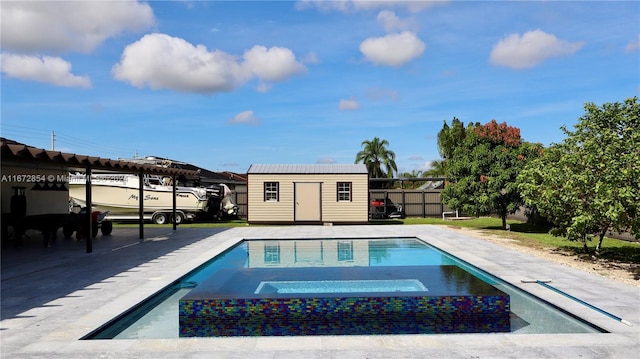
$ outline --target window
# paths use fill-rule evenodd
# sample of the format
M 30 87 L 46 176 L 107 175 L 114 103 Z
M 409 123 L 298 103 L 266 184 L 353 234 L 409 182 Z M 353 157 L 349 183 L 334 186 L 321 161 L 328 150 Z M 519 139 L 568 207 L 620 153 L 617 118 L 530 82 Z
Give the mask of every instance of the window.
M 265 243 L 264 252 L 264 260 L 265 264 L 279 264 L 280 262 L 280 246 L 279 242 L 275 241 L 276 242 L 269 242 Z
M 339 262 L 346 261 L 353 261 L 354 256 L 353 249 L 353 242 L 351 241 L 341 241 L 337 243 L 337 259 Z
M 264 185 L 264 201 L 279 201 L 279 183 L 277 182 L 265 182 Z
M 337 200 L 338 202 L 345 201 L 351 201 L 352 199 L 352 195 L 351 191 L 352 183 L 350 182 L 338 182 L 337 185 Z

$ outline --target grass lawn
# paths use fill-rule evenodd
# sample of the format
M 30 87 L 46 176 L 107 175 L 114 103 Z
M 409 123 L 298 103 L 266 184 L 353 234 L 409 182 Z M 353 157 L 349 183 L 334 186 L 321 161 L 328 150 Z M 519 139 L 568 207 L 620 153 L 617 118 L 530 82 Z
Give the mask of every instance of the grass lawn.
M 510 220 L 506 222 L 510 225 L 510 231 L 501 230 L 501 219 L 484 217 L 468 220 L 443 220 L 439 218 L 413 218 L 386 220 L 376 220 L 369 222 L 373 225 L 382 224 L 386 225 L 393 224 L 399 225 L 406 224 L 427 224 L 463 227 L 511 239 L 517 241 L 520 245 L 537 248 L 548 248 L 560 250 L 572 255 L 581 256 L 588 255 L 583 252 L 582 242 L 570 241 L 562 237 L 555 237 L 547 233 L 550 228 L 530 225 L 518 221 Z M 612 238 L 604 238 L 601 252 L 596 256 L 602 259 L 618 262 L 640 264 L 640 243 L 620 240 Z M 223 221 L 202 223 L 182 223 L 179 228 L 204 228 L 227 227 L 242 227 L 247 226 L 246 220 L 227 220 Z M 589 243 L 590 255 L 592 255 L 598 240 L 594 240 Z M 117 223 L 116 227 L 137 227 L 137 224 L 125 224 Z M 170 227 L 171 224 L 163 225 L 145 224 L 145 227 Z
M 500 218 L 481 218 L 466 220 L 446 221 L 436 218 L 408 218 L 402 221 L 405 224 L 431 224 L 464 227 L 507 238 L 517 241 L 521 245 L 536 248 L 546 248 L 557 249 L 576 256 L 594 255 L 600 258 L 619 262 L 640 264 L 640 243 L 621 240 L 613 238 L 607 238 L 603 240 L 602 248 L 599 254 L 594 254 L 597 238 L 587 243 L 591 253 L 584 253 L 582 242 L 570 241 L 563 237 L 555 237 L 548 233 L 549 227 L 536 226 L 512 220 L 507 221 L 510 227 L 509 231 L 502 230 Z

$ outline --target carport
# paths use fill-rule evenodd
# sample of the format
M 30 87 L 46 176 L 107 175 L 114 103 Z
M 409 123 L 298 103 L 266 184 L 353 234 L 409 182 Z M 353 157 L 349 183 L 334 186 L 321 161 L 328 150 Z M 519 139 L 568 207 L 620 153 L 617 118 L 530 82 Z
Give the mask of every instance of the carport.
M 64 177 L 68 178 L 69 171 L 83 171 L 86 176 L 86 195 L 87 209 L 84 224 L 88 229 L 86 237 L 86 252 L 91 254 L 92 250 L 91 184 L 91 174 L 96 173 L 120 173 L 137 174 L 139 179 L 139 236 L 140 240 L 144 239 L 143 175 L 148 174 L 167 176 L 172 177 L 173 189 L 173 214 L 175 219 L 176 209 L 176 185 L 178 176 L 198 177 L 197 171 L 119 160 L 47 150 L 30 146 L 4 138 L 0 138 L 2 174 L 2 193 L 5 198 L 2 202 L 2 242 L 8 237 L 6 228 L 19 220 L 25 223 L 46 219 L 51 227 L 57 226 L 56 218 L 65 215 L 60 210 L 63 204 L 55 203 L 53 207 L 57 207 L 56 213 L 47 213 L 28 215 L 25 208 L 23 213 L 13 213 L 15 209 L 13 199 L 9 206 L 5 199 L 12 189 L 17 192 L 22 191 L 23 196 L 28 187 L 31 196 L 38 196 L 37 192 L 32 191 L 43 187 L 52 188 L 59 192 L 55 197 L 55 201 L 61 201 L 61 193 L 66 191 L 66 201 L 64 205 L 68 212 L 68 189 L 65 184 Z M 29 223 L 33 226 L 45 224 Z M 44 205 L 50 205 L 45 198 Z M 174 220 L 173 231 L 177 228 Z

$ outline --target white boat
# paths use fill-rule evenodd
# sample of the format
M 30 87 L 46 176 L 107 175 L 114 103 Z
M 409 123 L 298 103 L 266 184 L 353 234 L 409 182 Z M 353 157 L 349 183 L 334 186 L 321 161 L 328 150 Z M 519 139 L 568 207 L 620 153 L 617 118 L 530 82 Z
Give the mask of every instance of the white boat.
M 139 217 L 139 177 L 134 174 L 97 174 L 91 176 L 92 204 L 93 210 L 103 212 L 109 211 L 108 219 L 134 219 Z M 219 216 L 223 213 L 230 215 L 236 214 L 237 208 L 229 196 L 231 192 L 226 185 L 221 184 L 216 188 L 192 187 L 176 186 L 176 222 L 180 223 L 186 219 L 192 220 L 198 216 Z M 171 222 L 173 213 L 173 187 L 170 177 L 165 177 L 146 175 L 143 178 L 143 206 L 144 218 L 149 219 L 158 224 Z M 69 178 L 69 188 L 70 206 L 86 207 L 86 176 L 82 174 L 72 174 Z

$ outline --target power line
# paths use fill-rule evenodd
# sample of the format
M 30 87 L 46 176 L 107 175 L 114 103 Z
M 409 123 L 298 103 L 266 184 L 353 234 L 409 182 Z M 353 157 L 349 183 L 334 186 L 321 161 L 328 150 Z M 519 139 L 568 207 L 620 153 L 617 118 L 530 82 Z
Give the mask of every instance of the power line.
M 2 124 L 1 129 L 2 135 L 6 137 L 7 135 L 12 136 L 17 136 L 34 139 L 35 138 L 39 139 L 43 139 L 48 137 L 48 131 L 46 130 L 27 127 Z
M 134 149 L 128 149 L 120 147 L 104 145 L 89 141 L 73 136 L 58 132 L 56 132 L 56 136 L 63 139 L 65 141 L 70 141 L 67 143 L 75 144 L 79 144 L 77 145 L 83 144 L 84 146 L 98 150 L 117 152 L 128 152 L 129 154 L 133 153 Z
M 28 133 L 21 132 L 7 131 L 2 131 L 2 137 L 10 137 L 17 136 L 30 138 L 34 138 L 43 139 L 48 137 L 48 135 L 41 135 L 35 134 L 35 135 Z
M 21 129 L 26 130 L 41 132 L 49 133 L 51 130 L 42 129 L 23 126 L 10 125 L 6 124 L 1 124 L 1 127 L 5 127 Z
M 56 148 L 65 147 L 78 148 L 92 152 L 99 152 L 109 154 L 108 157 L 130 157 L 137 151 L 134 149 L 125 148 L 100 144 L 61 132 L 55 131 Z M 21 126 L 1 124 L 2 133 L 3 137 L 11 137 L 15 140 L 25 141 L 25 139 L 30 140 L 34 140 L 40 143 L 48 143 L 52 138 L 54 132 L 51 130 Z
M 43 141 L 49 138 L 49 136 L 45 134 L 33 134 L 28 132 L 12 131 L 2 131 L 2 136 L 5 137 L 10 137 L 15 140 L 20 139 L 26 139 Z

